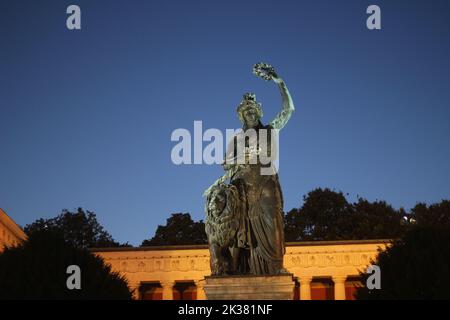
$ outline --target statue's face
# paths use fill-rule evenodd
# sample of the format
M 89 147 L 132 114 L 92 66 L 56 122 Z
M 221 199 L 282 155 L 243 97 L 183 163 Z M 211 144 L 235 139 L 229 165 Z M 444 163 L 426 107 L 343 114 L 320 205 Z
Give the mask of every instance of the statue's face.
M 210 211 L 215 212 L 219 214 L 220 213 L 225 209 L 226 203 L 226 195 L 221 191 L 216 191 L 213 195 L 208 206 Z
M 260 119 L 259 120 L 259 115 L 257 110 L 254 108 L 248 108 L 243 112 L 243 116 L 245 121 L 245 123 L 248 128 L 252 128 L 257 126 Z

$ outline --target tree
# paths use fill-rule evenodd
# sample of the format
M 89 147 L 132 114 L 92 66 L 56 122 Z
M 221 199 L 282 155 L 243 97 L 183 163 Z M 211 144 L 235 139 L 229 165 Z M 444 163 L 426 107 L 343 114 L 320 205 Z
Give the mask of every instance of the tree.
M 175 213 L 169 218 L 168 218 L 165 226 L 159 225 L 153 238 L 145 240 L 142 242 L 141 246 L 177 245 L 202 244 L 207 244 L 207 237 L 205 231 L 205 225 L 203 221 L 193 222 L 189 213 Z
M 359 198 L 357 202 L 353 204 L 351 239 L 395 239 L 401 237 L 406 230 L 405 220 L 406 212 L 402 209 L 396 210 L 384 201 L 369 202 L 367 199 Z
M 94 213 L 90 211 L 85 212 L 82 208 L 78 208 L 76 212 L 71 212 L 66 209 L 63 210 L 61 214 L 54 218 L 48 219 L 39 219 L 31 224 L 27 225 L 24 229 L 27 234 L 31 235 L 35 232 L 43 230 L 50 230 L 54 232 L 59 233 L 63 236 L 65 240 L 77 247 L 81 248 L 98 247 L 106 247 L 129 246 L 128 244 L 121 245 L 113 239 L 111 235 L 100 225 Z
M 433 204 L 429 206 L 423 203 L 418 203 L 411 211 L 412 221 L 419 225 L 436 226 L 450 226 L 450 200 L 443 200 L 439 203 Z
M 356 298 L 373 300 L 386 299 L 450 299 L 450 259 L 450 230 L 449 226 L 427 225 L 416 225 L 406 232 L 403 238 L 394 241 L 391 247 L 379 253 L 376 259 L 372 264 L 379 266 L 381 279 L 381 289 L 374 289 L 370 290 L 365 286 L 359 288 L 356 294 Z M 369 274 L 361 273 L 362 283 L 366 285 Z
M 41 230 L 31 233 L 27 241 L 16 247 L 6 249 L 0 256 L 0 299 L 131 299 L 131 293 L 124 277 L 112 271 L 110 266 L 105 264 L 103 259 L 91 253 L 86 249 L 74 246 L 70 241 L 65 241 L 61 233 L 50 230 Z M 81 289 L 69 290 L 66 283 L 71 274 L 67 274 L 67 268 L 71 265 L 78 265 L 81 270 Z
M 287 241 L 333 240 L 344 239 L 348 238 L 351 228 L 351 217 L 352 209 L 342 192 L 336 192 L 327 188 L 325 189 L 318 188 L 310 192 L 303 198 L 304 202 L 301 208 L 292 210 L 285 216 L 285 237 Z
M 393 238 L 400 237 L 406 229 L 405 224 L 405 213 L 403 209 L 396 210 L 384 201 L 369 202 L 369 201 L 360 197 L 356 203 L 349 203 L 342 192 L 333 191 L 327 188 L 323 189 L 319 188 L 310 192 L 303 198 L 304 202 L 302 206 L 298 209 L 292 209 L 285 217 L 285 235 L 287 241 L 336 240 L 351 240 Z

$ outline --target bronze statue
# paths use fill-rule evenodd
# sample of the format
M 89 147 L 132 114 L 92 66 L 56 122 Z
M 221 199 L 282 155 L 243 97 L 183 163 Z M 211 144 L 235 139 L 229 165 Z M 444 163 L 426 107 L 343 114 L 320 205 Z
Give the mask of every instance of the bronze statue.
M 274 81 L 278 85 L 282 98 L 282 109 L 267 126 L 261 122 L 262 114 L 261 104 L 257 102 L 254 94 L 250 93 L 245 94 L 236 111 L 243 125 L 243 130 L 234 137 L 228 147 L 223 165 L 225 174 L 214 183 L 205 193 L 207 197 L 206 212 L 206 230 L 210 246 L 212 275 L 233 274 L 277 274 L 284 273 L 283 258 L 285 252 L 284 243 L 283 200 L 277 172 L 272 162 L 277 156 L 277 147 L 273 133 L 281 129 L 286 125 L 294 110 L 293 102 L 285 83 L 275 72 L 271 65 L 260 63 L 254 66 L 254 73 L 268 81 Z M 263 155 L 270 158 L 270 162 L 261 160 Z M 264 169 L 268 169 L 269 173 L 262 174 Z M 225 212 L 224 221 L 219 217 Z M 229 179 L 229 184 L 224 183 Z

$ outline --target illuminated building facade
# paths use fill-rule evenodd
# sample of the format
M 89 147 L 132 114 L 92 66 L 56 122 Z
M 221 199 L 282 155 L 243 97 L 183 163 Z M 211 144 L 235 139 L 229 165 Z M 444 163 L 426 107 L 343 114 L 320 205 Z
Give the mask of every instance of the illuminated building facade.
M 114 248 L 92 249 L 95 253 L 99 255 L 117 271 L 124 275 L 128 280 L 136 299 L 147 299 L 151 300 L 164 299 L 206 299 L 203 288 L 204 282 L 204 277 L 210 275 L 209 252 L 207 245 L 196 245 L 194 246 L 174 246 L 127 248 Z M 309 300 L 352 300 L 357 286 L 361 285 L 359 278 L 360 271 L 364 271 L 378 253 L 378 249 L 384 250 L 390 241 L 384 240 L 364 240 L 362 241 L 326 241 L 287 243 L 284 264 L 287 270 L 293 274 L 296 285 L 294 291 L 294 299 Z

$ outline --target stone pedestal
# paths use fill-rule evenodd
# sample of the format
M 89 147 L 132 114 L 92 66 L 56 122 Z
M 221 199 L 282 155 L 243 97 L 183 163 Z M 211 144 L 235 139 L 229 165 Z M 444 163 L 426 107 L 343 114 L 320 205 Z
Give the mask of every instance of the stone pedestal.
M 205 281 L 204 288 L 207 300 L 293 300 L 294 290 L 295 285 L 292 274 L 284 274 L 280 275 L 257 275 L 259 276 L 247 275 L 219 276 L 209 276 L 205 277 Z

